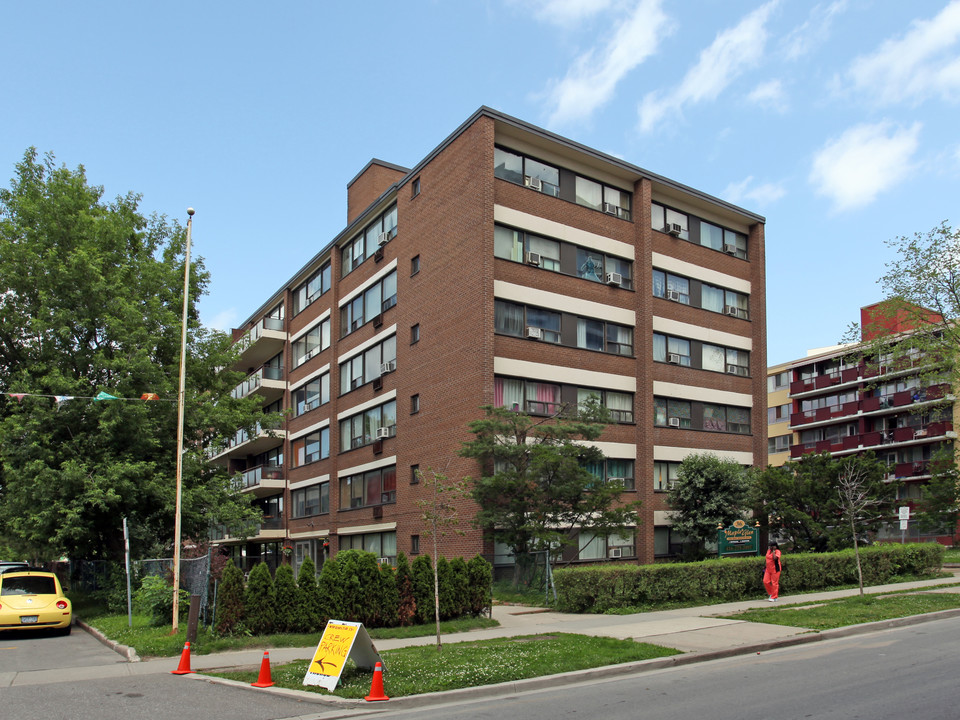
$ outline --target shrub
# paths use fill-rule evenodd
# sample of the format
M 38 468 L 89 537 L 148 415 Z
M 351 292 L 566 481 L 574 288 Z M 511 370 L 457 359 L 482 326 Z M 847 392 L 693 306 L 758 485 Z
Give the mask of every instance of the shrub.
M 341 598 L 343 590 L 339 556 L 324 561 L 317 583 L 320 602 L 320 624 L 325 625 L 330 618 L 345 619 L 340 616 L 342 603 Z
M 383 627 L 393 627 L 399 624 L 399 612 L 400 598 L 397 586 L 397 574 L 395 568 L 389 565 L 380 565 L 379 570 L 379 588 L 378 592 L 379 604 L 379 624 Z
M 481 615 L 491 602 L 493 574 L 493 569 L 491 564 L 479 555 L 477 555 L 467 563 L 468 582 L 467 591 L 468 595 L 467 602 L 467 612 L 475 616 Z
M 291 565 L 283 564 L 277 568 L 274 578 L 275 604 L 275 614 L 274 629 L 278 632 L 292 632 L 299 629 L 296 616 L 298 600 L 297 586 Z
M 244 580 L 242 572 L 234 565 L 233 560 L 229 558 L 223 569 L 216 597 L 215 628 L 217 634 L 222 636 L 234 634 L 242 628 L 244 613 Z
M 173 587 L 162 578 L 157 576 L 145 576 L 133 599 L 135 605 L 139 612 L 150 616 L 150 625 L 157 627 L 172 623 L 173 612 Z M 179 594 L 178 619 L 185 618 L 188 612 L 190 596 L 186 590 L 180 589 Z
M 244 597 L 245 614 L 244 621 L 247 629 L 254 635 L 265 635 L 273 631 L 275 620 L 275 592 L 274 585 L 269 568 L 265 562 L 261 562 L 254 567 L 249 574 Z
M 434 587 L 433 569 L 430 557 L 426 555 L 419 555 L 413 562 L 411 568 L 414 596 L 416 607 L 416 623 L 423 624 L 434 622 L 435 618 Z
M 321 605 L 317 582 L 315 565 L 310 557 L 306 557 L 300 567 L 297 579 L 297 600 L 294 619 L 294 628 L 300 632 L 312 632 L 321 630 L 325 623 L 321 624 Z
M 411 569 L 405 554 L 401 551 L 397 557 L 395 584 L 398 595 L 398 623 L 402 626 L 407 626 L 413 624 L 416 618 L 416 602 L 414 594 L 414 587 Z

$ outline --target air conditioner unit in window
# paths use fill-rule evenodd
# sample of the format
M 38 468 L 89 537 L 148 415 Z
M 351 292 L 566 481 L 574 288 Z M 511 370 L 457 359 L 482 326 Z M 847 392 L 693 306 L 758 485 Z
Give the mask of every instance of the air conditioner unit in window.
M 382 314 L 379 314 L 373 317 L 372 324 L 374 328 L 378 328 L 382 326 L 383 322 Z
M 736 255 L 737 251 L 737 246 L 730 244 L 725 244 L 723 249 L 725 253 L 732 255 Z
M 389 232 L 381 232 L 378 236 L 378 245 L 382 246 L 386 244 L 390 241 L 391 237 Z
M 384 426 L 377 429 L 376 436 L 377 439 L 384 439 L 389 438 L 393 436 L 393 431 L 395 426 Z
M 619 210 L 618 206 L 611 203 L 603 203 L 603 212 L 610 214 L 617 215 Z
M 619 477 L 608 477 L 607 480 L 608 483 L 617 483 L 626 485 L 625 484 L 625 478 Z
M 391 360 L 380 365 L 380 371 L 381 375 L 389 373 L 395 371 L 396 367 L 396 360 Z
M 680 364 L 681 360 L 681 355 L 674 353 L 667 353 L 667 362 L 671 364 Z
M 609 272 L 611 273 L 606 273 L 606 284 L 616 286 L 620 286 L 622 282 L 622 274 L 614 272 Z
M 382 557 L 377 559 L 377 563 L 380 565 L 391 565 L 391 563 L 390 558 L 384 557 Z
M 724 314 L 735 317 L 739 316 L 739 311 L 737 307 L 733 306 L 724 306 Z
M 668 417 L 668 425 L 671 427 L 680 427 L 680 417 Z
M 620 558 L 622 555 L 622 549 L 617 547 L 613 547 L 608 549 L 608 558 Z
M 744 375 L 744 377 L 747 373 L 747 368 L 745 367 L 731 364 L 727 364 L 727 373 L 731 374 Z
M 533 252 L 528 252 L 526 255 L 526 263 L 531 265 L 538 266 L 541 264 L 541 257 L 539 253 Z
M 542 182 L 540 178 L 525 176 L 524 181 L 525 186 L 529 187 L 538 191 L 542 191 Z
M 674 290 L 666 290 L 666 299 L 676 302 L 681 302 L 681 295 L 678 291 Z
M 683 231 L 682 225 L 675 223 L 669 223 L 664 227 L 663 231 L 672 236 L 678 237 Z
M 542 339 L 542 329 L 538 327 L 528 326 L 526 329 L 526 337 L 531 339 L 535 339 L 539 340 Z

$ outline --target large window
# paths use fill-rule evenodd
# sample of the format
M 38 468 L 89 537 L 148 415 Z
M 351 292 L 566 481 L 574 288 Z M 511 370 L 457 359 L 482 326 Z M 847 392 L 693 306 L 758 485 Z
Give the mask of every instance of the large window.
M 497 147 L 495 151 L 495 165 L 494 172 L 495 176 L 518 184 L 522 184 L 538 191 L 555 197 L 559 195 L 560 177 L 559 170 L 555 167 L 539 161 L 505 149 Z
M 654 401 L 654 422 L 655 426 L 684 428 L 688 429 L 692 427 L 692 407 L 690 401 L 662 398 L 656 397 Z
M 654 474 L 653 487 L 654 491 L 665 492 L 676 482 L 680 466 L 680 462 L 660 461 L 654 461 Z
M 295 468 L 329 457 L 330 451 L 329 441 L 330 437 L 329 426 L 296 439 L 291 442 L 292 459 L 290 467 Z
M 682 428 L 737 434 L 751 434 L 750 408 L 723 405 L 698 401 L 694 402 L 669 398 L 654 397 L 654 426 Z
M 331 288 L 331 265 L 328 261 L 305 281 L 296 288 L 293 293 L 293 314 L 296 315 L 316 300 Z
M 691 366 L 691 342 L 685 339 L 654 333 L 653 338 L 653 357 L 654 361 L 686 366 Z
M 782 436 L 768 437 L 768 454 L 780 453 L 789 451 L 792 444 L 792 435 L 780 435 Z
M 495 329 L 497 333 L 520 337 L 534 337 L 544 341 L 615 354 L 633 355 L 633 328 L 593 319 L 573 316 L 568 316 L 568 320 L 576 320 L 576 335 L 563 329 L 563 314 L 554 311 L 522 305 L 503 300 L 495 300 Z
M 305 384 L 293 391 L 293 408 L 295 416 L 300 416 L 330 401 L 330 373 L 325 373 L 320 376 L 309 381 Z
M 667 273 L 657 270 L 653 270 L 652 287 L 654 296 L 685 304 L 690 304 L 690 283 L 689 279 Z
M 314 326 L 292 343 L 293 368 L 298 367 L 312 358 L 320 352 L 330 346 L 330 321 L 329 317 Z
M 371 444 L 377 440 L 379 435 L 384 434 L 377 431 L 385 427 L 392 436 L 396 426 L 396 401 L 392 400 L 384 404 L 374 407 L 346 418 L 340 421 L 340 450 L 345 451 Z
M 577 319 L 577 347 L 628 356 L 633 354 L 633 328 L 619 325 L 599 320 L 595 320 L 581 317 Z
M 494 401 L 496 406 L 501 407 L 514 408 L 532 415 L 554 415 L 560 412 L 563 407 L 560 395 L 560 385 L 552 383 L 510 378 L 496 377 L 494 381 Z
M 324 482 L 315 485 L 291 491 L 292 513 L 292 518 L 302 518 L 329 512 L 329 482 Z
M 379 558 L 391 564 L 395 563 L 397 554 L 396 541 L 396 531 L 361 534 L 339 534 L 339 551 L 352 549 L 361 550 L 373 553 Z
M 720 252 L 746 260 L 747 259 L 748 239 L 745 234 L 706 221 L 653 202 L 651 206 L 651 228 Z
M 577 388 L 577 399 L 578 405 L 583 403 L 592 398 L 598 399 L 603 407 L 607 409 L 614 423 L 632 423 L 634 419 L 633 408 L 633 395 L 628 393 L 590 388 Z
M 653 361 L 703 369 L 716 372 L 745 376 L 749 375 L 749 351 L 692 341 L 684 338 L 674 337 L 659 333 L 653 333 Z
M 743 319 L 749 319 L 749 296 L 732 290 L 716 287 L 703 282 L 671 274 L 654 268 L 652 275 L 652 288 L 654 297 L 664 298 L 668 300 Z
M 341 276 L 345 276 L 354 270 L 366 259 L 374 255 L 379 247 L 397 235 L 397 207 L 394 205 L 370 223 L 348 243 L 341 247 Z
M 396 365 L 396 336 L 393 335 L 340 364 L 339 368 L 340 384 L 340 395 L 345 394 L 379 377 L 386 372 L 392 371 Z
M 790 383 L 790 371 L 785 371 L 767 377 L 767 391 L 770 392 L 787 388 Z
M 618 481 L 622 483 L 624 490 L 635 490 L 634 471 L 634 461 L 631 459 L 618 459 L 608 458 L 603 461 L 598 463 L 591 463 L 586 466 L 586 469 L 598 478 L 606 482 Z
M 393 503 L 396 501 L 396 466 L 377 469 L 354 475 L 347 476 L 340 479 L 340 509 L 346 509 Z
M 348 335 L 396 304 L 397 300 L 397 276 L 395 270 L 366 288 L 352 299 L 341 307 L 341 337 Z

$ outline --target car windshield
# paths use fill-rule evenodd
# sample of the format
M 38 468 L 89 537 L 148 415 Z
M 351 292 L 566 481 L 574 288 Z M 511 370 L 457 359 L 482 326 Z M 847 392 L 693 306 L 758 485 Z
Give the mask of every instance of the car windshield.
M 0 586 L 0 596 L 15 595 L 29 595 L 56 594 L 54 579 L 50 577 L 35 576 L 9 577 L 3 577 Z

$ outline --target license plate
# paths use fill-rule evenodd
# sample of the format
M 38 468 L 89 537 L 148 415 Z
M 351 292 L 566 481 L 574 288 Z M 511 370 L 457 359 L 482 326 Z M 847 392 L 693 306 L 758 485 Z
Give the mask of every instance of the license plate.
M 38 622 L 38 616 L 21 616 L 21 624 L 34 624 Z

